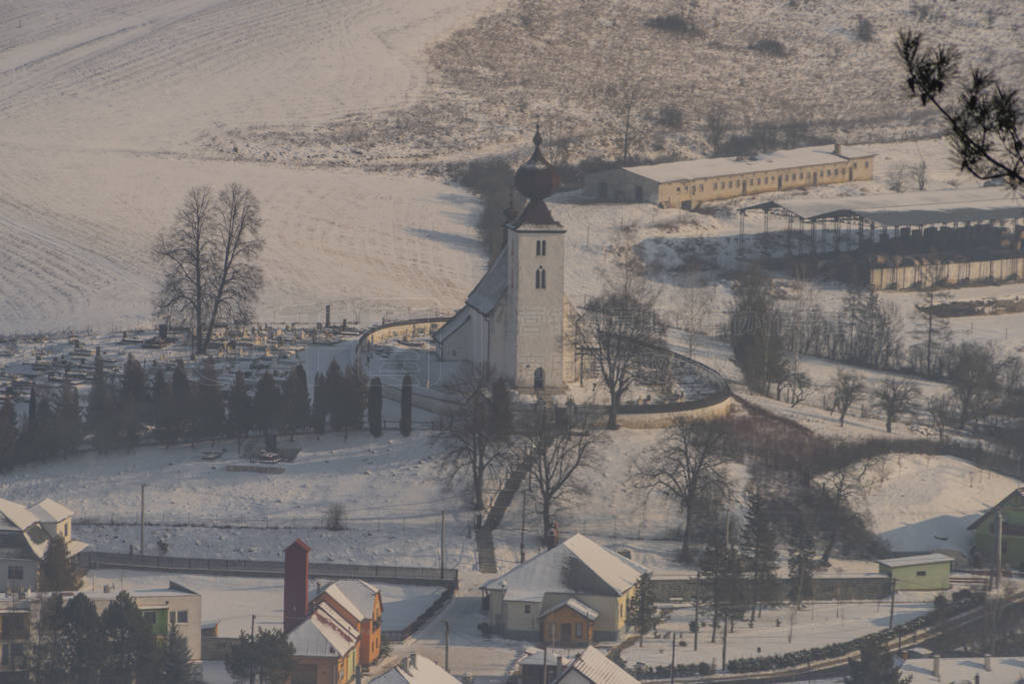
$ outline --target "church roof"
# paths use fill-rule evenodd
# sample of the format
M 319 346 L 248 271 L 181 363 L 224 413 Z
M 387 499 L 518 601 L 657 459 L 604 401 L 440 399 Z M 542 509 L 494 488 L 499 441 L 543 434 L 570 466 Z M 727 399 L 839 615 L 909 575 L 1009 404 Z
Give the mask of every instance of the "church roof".
M 508 280 L 508 267 L 507 244 L 501 251 L 488 271 L 465 300 L 469 306 L 485 315 L 490 314 L 497 305 L 506 292 Z

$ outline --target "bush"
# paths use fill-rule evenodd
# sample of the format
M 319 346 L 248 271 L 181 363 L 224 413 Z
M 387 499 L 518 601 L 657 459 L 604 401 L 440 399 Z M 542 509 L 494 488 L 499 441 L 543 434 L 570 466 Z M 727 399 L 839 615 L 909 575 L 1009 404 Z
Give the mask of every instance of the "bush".
M 324 526 L 327 530 L 337 531 L 345 529 L 345 506 L 340 503 L 336 503 L 329 506 L 325 515 Z
M 856 35 L 857 39 L 863 42 L 871 42 L 874 38 L 874 30 L 873 25 L 870 20 L 862 16 L 858 15 L 858 21 L 856 31 Z
M 695 22 L 692 18 L 681 13 L 674 13 L 646 19 L 645 25 L 649 27 L 673 33 L 682 37 L 700 37 L 704 35 L 703 31 Z
M 788 53 L 784 45 L 780 41 L 773 39 L 766 39 L 762 38 L 749 44 L 747 48 L 770 56 L 779 57 L 786 57 Z
M 678 129 L 682 128 L 683 120 L 682 111 L 677 107 L 669 105 L 665 105 L 660 108 L 658 122 L 662 125 L 669 128 Z

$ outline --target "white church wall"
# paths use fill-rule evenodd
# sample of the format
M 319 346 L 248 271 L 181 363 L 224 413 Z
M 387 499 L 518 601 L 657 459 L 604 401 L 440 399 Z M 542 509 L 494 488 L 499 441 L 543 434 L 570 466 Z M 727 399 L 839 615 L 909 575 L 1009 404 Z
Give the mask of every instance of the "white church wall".
M 515 381 L 517 387 L 533 388 L 536 368 L 543 368 L 545 388 L 564 387 L 563 363 L 564 232 L 530 230 L 530 226 L 522 226 L 514 231 L 510 231 L 510 241 L 514 240 L 517 244 L 511 264 L 516 271 L 513 294 L 516 305 L 514 350 L 517 361 Z M 543 268 L 543 287 L 537 287 L 537 273 Z M 537 255 L 537 241 L 544 241 L 543 254 Z

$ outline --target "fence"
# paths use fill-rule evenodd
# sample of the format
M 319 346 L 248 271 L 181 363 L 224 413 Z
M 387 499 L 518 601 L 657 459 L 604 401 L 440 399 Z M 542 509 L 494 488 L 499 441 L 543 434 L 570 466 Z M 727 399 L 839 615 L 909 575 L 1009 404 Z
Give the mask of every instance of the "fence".
M 891 586 L 890 576 L 877 574 L 842 577 L 840 576 L 814 577 L 811 582 L 810 599 L 819 601 L 844 600 L 879 600 L 889 595 Z M 698 588 L 697 579 L 690 577 L 684 578 L 662 577 L 655 575 L 652 579 L 653 590 L 656 600 L 664 602 L 675 599 L 692 600 Z M 768 602 L 785 601 L 791 584 L 788 579 L 780 579 L 763 599 Z M 702 583 L 702 593 L 706 594 L 709 590 L 706 581 Z M 748 584 L 750 580 L 740 580 L 744 584 Z
M 177 573 L 205 574 L 259 577 L 263 576 L 284 577 L 284 561 L 153 556 L 87 551 L 76 556 L 79 567 L 87 570 L 109 568 L 147 570 L 158 570 Z M 438 585 L 453 588 L 458 586 L 458 569 L 393 566 L 357 565 L 317 562 L 313 562 L 309 564 L 309 576 L 327 579 L 360 579 L 407 584 Z

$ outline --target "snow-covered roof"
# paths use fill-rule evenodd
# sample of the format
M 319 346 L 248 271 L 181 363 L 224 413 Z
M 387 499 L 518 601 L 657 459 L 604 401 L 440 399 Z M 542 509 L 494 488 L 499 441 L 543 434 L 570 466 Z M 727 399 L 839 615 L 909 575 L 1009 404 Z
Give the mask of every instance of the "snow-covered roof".
M 570 598 L 550 607 L 539 614 L 541 618 L 565 607 L 570 609 L 588 620 L 593 621 L 597 619 L 599 615 L 599 611 L 588 606 L 584 603 L 574 598 Z
M 73 513 L 70 509 L 57 502 L 49 498 L 46 498 L 33 506 L 29 509 L 37 518 L 40 522 L 51 523 L 57 523 L 71 517 Z
M 1024 202 L 1004 186 L 981 187 L 899 193 L 886 193 L 847 197 L 773 200 L 745 207 L 743 211 L 758 209 L 780 209 L 805 220 L 817 220 L 842 217 L 859 217 L 885 226 L 897 226 L 1024 218 Z
M 8 529 L 15 529 L 23 531 L 39 521 L 37 516 L 24 506 L 15 502 L 4 499 L 0 499 L 0 512 L 9 524 Z
M 370 684 L 458 684 L 459 680 L 425 656 L 414 653 L 407 657 L 397 666 L 370 681 Z
M 295 647 L 295 656 L 318 657 L 340 657 L 348 653 L 358 643 L 359 633 L 345 619 L 328 605 L 319 604 L 308 618 L 288 634 L 288 641 Z
M 991 670 L 985 670 L 985 657 L 956 657 L 939 659 L 939 677 L 934 676 L 934 658 L 911 658 L 904 661 L 900 669 L 900 675 L 912 674 L 914 684 L 926 682 L 975 682 L 975 675 L 981 684 L 1001 684 L 1018 681 L 1024 677 L 1024 654 L 1013 657 L 1008 656 L 1000 657 L 993 656 L 989 660 Z
M 466 301 L 469 306 L 485 315 L 489 314 L 497 305 L 506 291 L 508 279 L 508 267 L 507 244 L 500 252 L 494 262 L 483 277 L 469 294 Z
M 927 554 L 901 557 L 896 558 L 882 559 L 877 561 L 880 565 L 892 568 L 931 564 L 947 562 L 951 563 L 954 559 L 946 555 L 938 553 Z
M 572 672 L 576 672 L 594 684 L 638 684 L 636 679 L 609 659 L 595 647 L 589 646 L 576 657 L 565 671 L 555 680 L 554 684 L 570 677 Z
M 719 157 L 639 166 L 625 167 L 624 170 L 659 183 L 694 179 L 702 179 L 758 172 L 779 170 L 823 164 L 844 162 L 850 159 L 859 159 L 875 156 L 871 155 L 844 156 L 835 154 L 833 146 L 817 146 L 776 151 L 768 154 L 759 154 L 752 158 L 743 158 Z
M 976 520 L 968 526 L 967 530 L 973 530 L 977 528 L 986 520 L 1006 504 L 1013 498 L 1019 496 L 1024 497 L 1024 487 L 1015 489 Z
M 323 594 L 329 597 L 359 621 L 372 619 L 373 615 L 375 599 L 379 592 L 378 588 L 362 580 L 356 579 L 354 580 L 339 580 L 331 584 L 324 590 Z
M 581 534 L 576 534 L 557 546 L 540 554 L 504 574 L 484 584 L 483 589 L 504 589 L 504 601 L 541 602 L 546 593 L 613 595 L 621 595 L 634 585 L 646 571 L 644 567 L 618 554 L 608 550 Z

